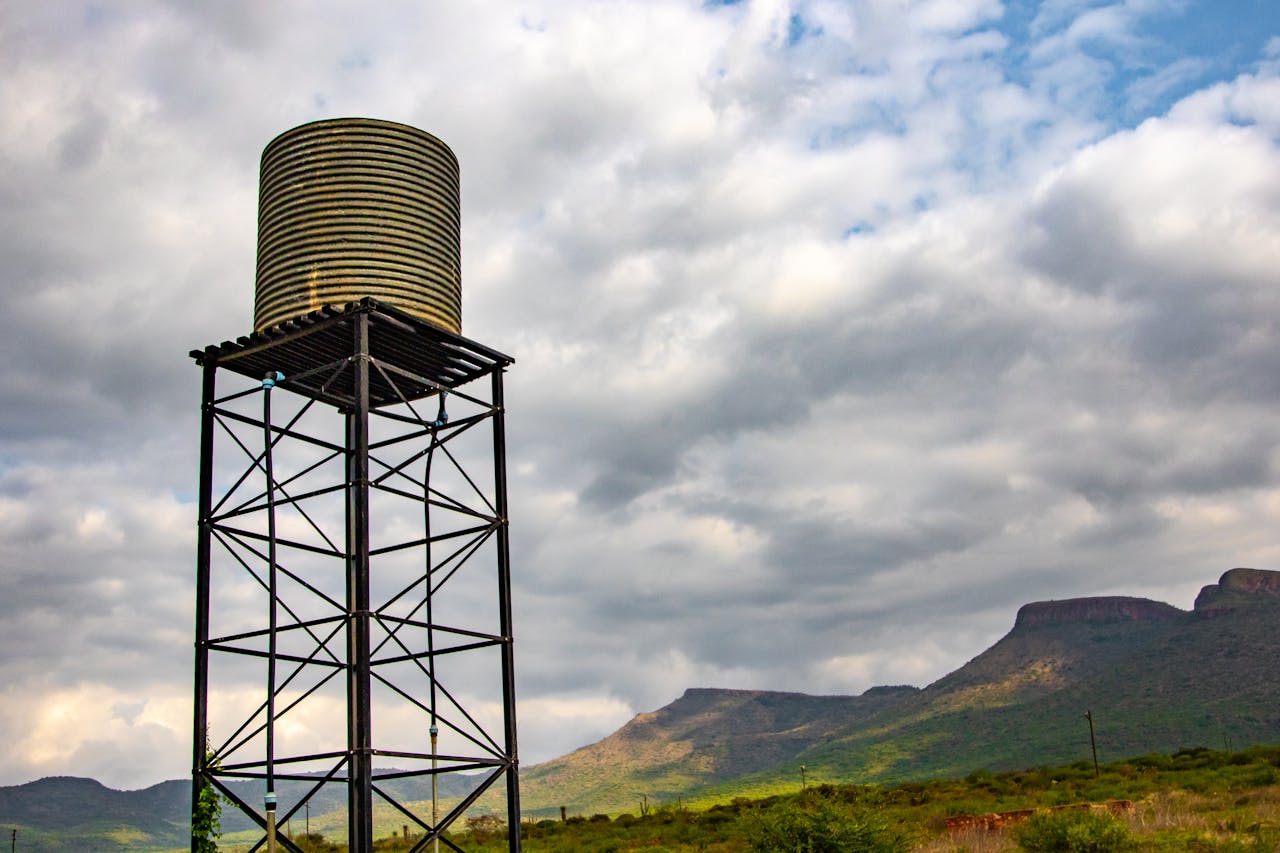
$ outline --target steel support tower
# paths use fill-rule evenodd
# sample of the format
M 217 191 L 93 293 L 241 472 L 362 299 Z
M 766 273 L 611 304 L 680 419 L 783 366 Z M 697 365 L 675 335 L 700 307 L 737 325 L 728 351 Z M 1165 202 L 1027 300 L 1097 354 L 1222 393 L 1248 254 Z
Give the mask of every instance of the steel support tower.
M 414 841 L 413 850 L 466 850 L 455 825 L 469 809 L 505 810 L 510 852 L 521 849 L 505 458 L 503 373 L 513 359 L 372 298 L 316 311 L 261 332 L 190 353 L 203 370 L 195 643 L 193 817 L 202 788 L 212 786 L 262 831 L 253 849 L 267 849 L 272 824 L 277 850 L 301 851 L 288 832 L 308 816 L 346 808 L 350 853 L 373 851 L 374 818 Z

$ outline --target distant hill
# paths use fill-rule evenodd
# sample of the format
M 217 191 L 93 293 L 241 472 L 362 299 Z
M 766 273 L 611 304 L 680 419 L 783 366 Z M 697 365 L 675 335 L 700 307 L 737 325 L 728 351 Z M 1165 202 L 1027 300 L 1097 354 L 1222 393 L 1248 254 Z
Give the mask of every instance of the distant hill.
M 643 805 L 795 788 L 803 764 L 809 781 L 886 782 L 1090 760 L 1086 710 L 1092 711 L 1101 761 L 1197 746 L 1237 748 L 1280 740 L 1280 572 L 1233 568 L 1201 591 L 1191 612 L 1142 598 L 1106 597 L 1030 603 L 1019 609 L 1011 632 L 964 666 L 922 689 L 908 686 L 875 687 L 858 696 L 815 696 L 797 693 L 691 688 L 669 706 L 639 715 L 609 737 L 563 757 L 521 771 L 521 799 L 526 815 L 556 815 L 562 805 L 572 814 L 637 812 Z M 189 782 L 173 780 L 135 792 L 112 791 L 92 780 L 61 777 L 0 789 L 0 826 L 18 826 L 25 851 L 141 851 L 183 847 L 188 837 Z M 326 809 L 342 810 L 345 796 L 336 787 L 311 805 L 314 824 Z M 429 791 L 419 782 L 397 793 L 406 801 L 428 799 Z M 223 827 L 232 832 L 250 826 L 245 818 L 228 814 Z M 262 792 L 247 782 L 243 798 L 256 803 Z M 297 795 L 281 788 L 282 803 Z
M 171 780 L 137 791 L 113 790 L 92 779 L 73 777 L 49 777 L 22 785 L 0 788 L 0 827 L 19 828 L 19 849 L 28 853 L 40 853 L 174 850 L 190 848 L 190 780 Z M 346 789 L 338 785 L 326 785 L 311 800 L 311 821 L 318 827 L 324 822 L 323 815 L 346 809 Z M 422 801 L 431 798 L 429 780 L 418 778 L 379 783 L 402 801 Z M 282 813 L 311 786 L 307 783 L 282 781 L 276 785 Z M 227 834 L 255 828 L 251 820 L 230 807 L 223 809 L 222 830 Z M 258 805 L 263 798 L 262 782 L 240 781 L 229 785 L 244 801 Z M 456 776 L 442 778 L 441 797 L 461 797 L 470 791 L 467 781 Z M 292 826 L 299 830 L 303 818 L 299 814 Z
M 1280 740 L 1280 572 L 1235 568 L 1201 591 L 1191 612 L 1142 598 L 1105 597 L 1031 603 L 1020 608 L 1012 631 L 981 655 L 925 688 L 874 688 L 857 697 L 815 697 L 802 694 L 696 689 L 656 712 L 640 715 L 604 740 L 522 773 L 522 804 L 528 813 L 552 814 L 563 804 L 572 812 L 636 810 L 643 796 L 652 801 L 758 792 L 796 784 L 803 764 L 810 780 L 877 782 L 965 774 L 976 769 L 1014 769 L 1090 758 L 1086 710 L 1092 710 L 1101 760 L 1192 746 L 1234 747 Z
M 110 789 L 92 779 L 69 777 L 50 777 L 23 785 L 0 788 L 0 826 L 19 828 L 19 850 L 41 853 L 48 851 L 97 851 L 165 849 L 189 845 L 190 786 L 183 782 L 164 782 L 139 791 L 121 791 Z
M 591 812 L 635 810 L 644 796 L 655 802 L 669 800 L 712 782 L 771 772 L 797 755 L 847 731 L 849 726 L 868 721 L 919 691 L 914 687 L 879 687 L 855 697 L 737 690 L 689 689 L 675 702 L 657 711 L 639 715 L 606 739 L 561 758 L 523 771 L 521 778 L 522 805 L 548 813 L 562 804 L 573 804 L 579 811 L 589 805 Z

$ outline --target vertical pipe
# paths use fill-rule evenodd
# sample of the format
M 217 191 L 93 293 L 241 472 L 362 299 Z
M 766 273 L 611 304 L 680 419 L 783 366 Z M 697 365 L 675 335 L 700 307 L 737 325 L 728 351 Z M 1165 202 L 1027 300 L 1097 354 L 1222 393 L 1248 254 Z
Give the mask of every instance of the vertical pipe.
M 198 509 L 194 665 L 192 816 L 196 815 L 207 769 L 208 709 L 208 653 L 211 543 L 212 481 L 216 361 L 208 358 L 203 364 Z M 197 839 L 193 836 L 190 849 L 196 850 Z
M 349 460 L 347 502 L 348 530 L 347 600 L 348 612 L 348 671 L 349 827 L 349 853 L 369 853 L 373 850 L 370 624 L 369 462 L 369 314 L 359 311 L 354 317 L 354 346 L 352 359 L 354 402 L 348 421 L 347 451 Z
M 501 368 L 493 370 L 492 379 L 495 508 L 498 516 L 498 527 L 496 533 L 500 630 L 503 640 L 501 648 L 501 664 L 503 684 L 504 727 L 507 767 L 506 774 L 508 817 L 508 849 L 514 853 L 519 853 L 521 845 L 520 802 L 519 791 L 512 618 L 510 587 L 510 560 L 505 443 L 505 409 Z
M 263 408 L 264 464 L 266 483 L 268 586 L 268 658 L 266 714 L 266 789 L 264 800 L 267 816 L 267 853 L 276 853 L 276 798 L 274 781 L 275 743 L 275 711 L 278 616 L 277 605 L 277 558 L 274 468 L 271 405 L 272 390 L 278 374 L 270 372 L 263 382 Z
M 444 415 L 444 392 L 439 393 L 439 411 L 430 433 L 423 478 L 423 525 L 425 568 L 425 610 L 429 699 L 429 732 L 431 760 L 431 798 L 432 802 L 431 823 L 433 837 L 432 848 L 434 853 L 439 851 L 438 735 L 437 702 L 438 696 L 435 661 L 433 597 L 434 567 L 431 540 L 431 500 L 430 491 L 432 466 L 435 448 L 438 441 L 438 430 Z

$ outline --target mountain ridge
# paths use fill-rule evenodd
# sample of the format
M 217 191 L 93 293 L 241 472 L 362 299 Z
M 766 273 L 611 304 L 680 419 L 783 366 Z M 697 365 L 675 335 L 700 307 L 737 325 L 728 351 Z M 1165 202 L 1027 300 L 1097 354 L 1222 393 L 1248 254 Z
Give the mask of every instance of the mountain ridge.
M 1087 754 L 1088 732 L 1077 720 L 1093 709 L 1101 749 L 1129 755 L 1232 740 L 1236 745 L 1280 741 L 1280 687 L 1271 662 L 1280 658 L 1280 572 L 1236 568 L 1204 588 L 1190 612 L 1152 599 L 1113 596 L 1034 602 L 1020 607 L 1013 628 L 1001 639 L 956 670 L 923 687 L 871 688 L 858 696 L 815 697 L 807 694 L 698 688 L 658 710 L 638 715 L 608 738 L 522 772 L 522 801 L 530 812 L 553 815 L 553 804 L 580 803 L 583 811 L 632 810 L 641 797 L 668 799 L 712 792 L 725 796 L 769 786 L 771 778 L 797 778 L 802 763 L 814 780 L 880 782 L 1069 761 Z M 625 736 L 665 759 L 646 763 L 639 750 L 618 760 L 617 745 Z M 754 729 L 765 704 L 793 725 Z M 614 768 L 611 785 L 601 785 L 587 765 Z M 751 762 L 736 753 L 752 749 Z M 719 734 L 711 724 L 719 716 Z

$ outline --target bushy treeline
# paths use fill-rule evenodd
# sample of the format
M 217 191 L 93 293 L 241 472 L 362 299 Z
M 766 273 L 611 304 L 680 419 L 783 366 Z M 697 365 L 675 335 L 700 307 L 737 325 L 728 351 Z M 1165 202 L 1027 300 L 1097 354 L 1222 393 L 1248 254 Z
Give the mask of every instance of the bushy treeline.
M 1043 816 L 1007 834 L 1006 847 L 1054 853 L 1190 849 L 1268 850 L 1272 840 L 1280 841 L 1280 830 L 1250 811 L 1249 803 L 1272 803 L 1280 821 L 1280 746 L 1262 746 L 1232 753 L 1196 748 L 1165 755 L 1146 755 L 1102 766 L 1096 776 L 1092 762 L 1011 772 L 976 771 L 963 778 L 887 785 L 816 784 L 791 794 L 752 799 L 737 797 L 729 802 L 696 808 L 680 802 L 651 806 L 646 800 L 637 804 L 637 814 L 574 816 L 525 822 L 521 827 L 523 850 L 529 853 L 620 853 L 639 849 L 651 853 L 898 853 L 928 845 L 932 849 L 962 849 L 960 843 L 947 847 L 946 817 L 1110 800 L 1146 801 L 1194 798 L 1195 819 L 1176 827 L 1159 827 L 1143 819 L 1126 820 L 1087 812 L 1061 812 Z M 494 816 L 471 818 L 450 839 L 469 853 L 496 853 L 507 849 L 505 824 Z M 378 842 L 378 850 L 409 850 L 403 840 L 389 838 Z M 1215 832 L 1227 840 L 1203 841 Z M 326 853 L 346 848 L 325 846 Z
M 916 835 L 904 824 L 876 808 L 876 790 L 854 786 L 822 785 L 791 795 L 752 800 L 741 798 L 703 810 L 693 810 L 678 803 L 658 806 L 640 814 L 573 816 L 563 821 L 549 819 L 526 823 L 521 828 L 523 849 L 530 852 L 575 851 L 582 853 L 613 853 L 641 849 L 655 853 L 667 851 L 700 851 L 708 853 L 795 851 L 799 853 L 906 853 Z M 466 851 L 480 853 L 506 850 L 505 832 L 495 833 L 488 827 L 480 832 L 469 831 L 457 834 L 453 840 Z

